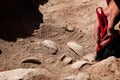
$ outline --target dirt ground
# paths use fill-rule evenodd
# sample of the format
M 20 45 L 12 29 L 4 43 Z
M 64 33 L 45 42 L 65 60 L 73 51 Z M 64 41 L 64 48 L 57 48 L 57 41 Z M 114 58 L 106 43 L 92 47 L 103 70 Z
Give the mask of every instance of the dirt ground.
M 43 6 L 42 3 L 36 6 L 39 11 L 37 14 L 30 11 L 25 12 L 24 16 L 20 17 L 20 16 L 16 19 L 14 18 L 12 19 L 8 17 L 4 17 L 6 18 L 4 19 L 9 21 L 3 25 L 8 26 L 13 26 L 14 22 L 15 21 L 16 21 L 14 26 L 16 30 L 15 29 L 15 34 L 10 32 L 14 32 L 14 30 L 9 31 L 8 27 L 5 28 L 8 29 L 8 34 L 6 29 L 4 34 L 8 37 L 1 36 L 0 43 L 0 48 L 2 52 L 0 54 L 0 71 L 13 70 L 11 69 L 22 68 L 44 68 L 51 72 L 54 76 L 58 78 L 64 77 L 71 74 L 76 74 L 83 69 L 79 70 L 73 70 L 69 68 L 70 64 L 67 65 L 62 63 L 63 62 L 58 62 L 59 59 L 61 55 L 65 54 L 67 56 L 72 58 L 74 62 L 81 59 L 81 57 L 77 55 L 71 50 L 69 48 L 67 45 L 67 42 L 72 41 L 74 41 L 83 47 L 85 51 L 85 55 L 92 53 L 94 54 L 95 52 L 95 47 L 96 45 L 93 34 L 94 26 L 95 21 L 96 17 L 95 11 L 96 7 L 101 6 L 104 10 L 106 6 L 106 4 L 104 0 L 53 0 L 45 1 Z M 54 55 L 50 54 L 49 50 L 45 48 L 42 48 L 40 44 L 42 40 L 50 40 L 54 41 L 57 45 L 58 48 L 58 52 Z M 36 57 L 40 60 L 41 64 L 25 63 L 21 63 L 21 59 L 22 60 L 29 57 Z M 71 31 L 66 30 L 67 27 L 71 27 L 75 30 Z M 54 78 L 46 78 L 43 75 L 43 80 L 50 80 Z M 37 80 L 42 79 L 42 77 L 35 77 L 37 78 L 33 78 L 33 80 Z M 39 19 L 38 15 L 40 15 L 43 17 L 39 17 L 42 19 Z M 24 10 L 20 10 L 24 12 L 28 9 Z M 15 37 L 12 40 L 11 37 Z M 88 66 L 87 66 L 85 67 L 90 67 Z

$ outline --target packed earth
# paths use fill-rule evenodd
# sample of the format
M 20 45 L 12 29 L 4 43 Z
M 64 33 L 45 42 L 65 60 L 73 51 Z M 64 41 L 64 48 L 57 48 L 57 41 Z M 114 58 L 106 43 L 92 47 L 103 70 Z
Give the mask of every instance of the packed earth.
M 0 31 L 0 80 L 120 80 L 120 58 L 115 58 L 117 57 L 112 56 L 99 62 L 95 61 L 96 51 L 96 42 L 94 38 L 94 24 L 97 17 L 96 16 L 96 8 L 101 6 L 104 10 L 105 9 L 107 5 L 105 1 L 106 0 L 28 0 L 24 1 L 20 0 L 16 1 L 16 0 L 9 1 L 5 0 L 1 0 L 0 3 L 1 6 L 0 11 L 0 18 L 1 16 L 0 23 L 1 28 Z

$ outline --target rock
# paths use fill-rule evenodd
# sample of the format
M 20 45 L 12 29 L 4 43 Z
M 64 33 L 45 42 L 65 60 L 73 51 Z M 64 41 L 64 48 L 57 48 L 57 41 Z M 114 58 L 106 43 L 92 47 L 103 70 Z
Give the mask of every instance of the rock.
M 61 56 L 60 56 L 59 60 L 62 61 L 65 59 L 66 55 L 64 54 Z
M 80 56 L 83 56 L 84 52 L 84 51 L 83 47 L 74 42 L 68 42 L 67 44 L 69 47 L 71 49 L 77 54 Z
M 78 61 L 74 63 L 71 65 L 72 70 L 73 69 L 78 69 L 82 68 L 85 64 L 91 64 L 87 61 Z
M 91 80 L 90 77 L 90 75 L 89 74 L 84 72 L 81 72 L 77 75 L 75 80 Z
M 114 61 L 115 63 L 116 58 L 112 56 L 113 57 L 110 57 L 95 64 L 90 67 L 89 70 L 92 70 L 93 73 L 94 70 L 97 71 L 95 70 L 99 71 L 100 69 L 100 72 L 102 68 L 102 70 L 105 69 L 109 68 L 109 66 L 113 64 Z
M 51 49 L 52 53 L 52 54 L 56 54 L 58 50 L 56 43 L 50 40 L 45 40 L 41 42 L 41 46 L 42 45 L 48 48 L 49 49 Z
M 72 61 L 72 58 L 66 57 L 63 61 L 63 63 L 68 64 L 72 63 L 73 59 Z
M 62 80 L 77 80 L 75 78 L 77 77 L 75 75 L 71 75 L 66 77 Z
M 80 72 L 80 73 L 76 75 L 72 75 L 68 76 L 61 80 L 91 80 L 90 77 L 90 75 L 89 74 L 84 72 Z
M 74 27 L 70 26 L 66 26 L 65 30 L 71 32 L 75 31 L 74 30 Z
M 110 57 L 97 63 L 93 65 L 89 68 L 86 70 L 88 73 L 89 71 L 89 73 L 92 77 L 93 79 L 91 80 L 97 80 L 95 79 L 99 80 L 117 80 L 115 78 L 120 78 L 119 74 L 117 73 L 120 73 L 120 72 L 117 67 L 118 67 L 117 63 L 116 59 L 117 60 L 116 58 L 112 56 L 113 57 Z M 113 78 L 112 76 L 114 76 L 114 79 Z
M 47 75 L 45 76 L 51 75 L 50 72 L 45 69 L 37 69 L 39 68 L 35 69 L 31 69 L 33 68 L 27 69 L 19 68 L 21 69 L 17 69 L 8 71 L 0 72 L 0 79 L 3 80 L 28 80 L 32 77 L 40 75 Z
M 34 39 L 30 39 L 30 42 L 35 42 L 35 40 Z
M 57 47 L 56 43 L 50 40 L 45 40 L 41 43 L 43 46 L 47 46 L 45 47 L 50 48 L 57 49 Z
M 23 40 L 24 39 L 19 39 L 16 41 L 18 41 L 22 42 Z
M 23 63 L 32 63 L 37 64 L 41 64 L 41 63 L 37 57 L 30 57 L 25 59 L 24 59 L 20 62 Z
M 95 58 L 96 54 L 89 54 L 85 56 L 83 56 L 83 59 L 88 61 L 91 62 L 95 61 Z

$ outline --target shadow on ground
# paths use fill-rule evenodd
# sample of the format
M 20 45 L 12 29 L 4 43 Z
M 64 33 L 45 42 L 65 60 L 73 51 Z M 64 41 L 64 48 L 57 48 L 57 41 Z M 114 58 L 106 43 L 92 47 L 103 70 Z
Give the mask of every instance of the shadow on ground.
M 1 0 L 0 3 L 0 38 L 10 41 L 16 41 L 16 38 L 21 37 L 23 38 L 31 36 L 33 32 L 35 29 L 39 29 L 40 24 L 43 23 L 43 15 L 38 9 L 39 6 L 42 5 L 43 5 L 49 1 L 47 0 Z

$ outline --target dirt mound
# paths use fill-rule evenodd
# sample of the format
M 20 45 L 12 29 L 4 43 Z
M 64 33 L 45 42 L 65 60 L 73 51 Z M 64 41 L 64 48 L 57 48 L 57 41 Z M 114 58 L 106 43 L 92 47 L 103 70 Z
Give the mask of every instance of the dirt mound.
M 0 48 L 2 52 L 1 54 L 0 52 L 0 71 L 13 70 L 11 69 L 22 68 L 42 68 L 46 69 L 50 72 L 51 72 L 54 77 L 48 77 L 43 75 L 33 77 L 29 80 L 53 80 L 57 78 L 59 80 L 69 75 L 75 75 L 79 73 L 81 71 L 85 71 L 95 63 L 93 58 L 91 61 L 88 60 L 94 57 L 90 57 L 89 59 L 84 59 L 88 61 L 86 64 L 81 63 L 77 67 L 80 69 L 72 69 L 71 67 L 76 61 L 83 60 L 83 56 L 95 53 L 95 42 L 93 34 L 93 30 L 96 17 L 95 10 L 98 6 L 106 7 L 106 4 L 104 0 L 99 1 L 97 0 L 51 0 L 47 1 L 45 0 L 44 5 L 43 4 L 44 0 L 40 0 L 40 4 L 36 6 L 37 5 L 33 5 L 39 2 L 32 3 L 31 5 L 27 5 L 26 11 L 24 15 L 20 14 L 19 18 L 11 18 L 11 15 L 7 16 L 8 17 L 4 16 L 5 22 L 8 18 L 8 24 L 5 24 L 4 20 L 0 20 L 4 22 L 2 23 L 1 21 L 0 25 L 5 26 L 4 30 L 0 30 L 2 36 L 0 36 L 1 37 L 5 39 L 6 40 L 0 39 Z M 74 42 L 80 46 L 84 49 L 84 53 L 82 57 L 78 55 L 74 51 L 79 49 L 78 47 L 73 50 L 69 48 L 70 47 L 66 44 L 69 42 Z M 45 40 L 49 40 L 52 41 L 56 44 L 57 50 L 54 55 L 53 53 L 54 49 L 47 45 L 54 45 L 50 43 L 46 44 L 44 44 L 48 46 L 47 47 L 40 44 Z M 11 37 L 16 39 L 16 42 L 4 41 L 10 39 L 11 41 Z M 22 63 L 23 60 L 26 60 L 26 63 Z M 36 64 L 36 62 L 40 62 L 42 64 Z M 8 26 L 9 27 L 14 27 L 9 30 Z M 31 6 L 35 8 L 31 9 Z M 43 19 L 43 23 L 41 25 L 41 23 Z M 119 60 L 118 63 L 116 64 L 119 64 Z M 15 29 L 15 34 L 14 32 Z M 26 30 L 31 30 L 29 31 Z

